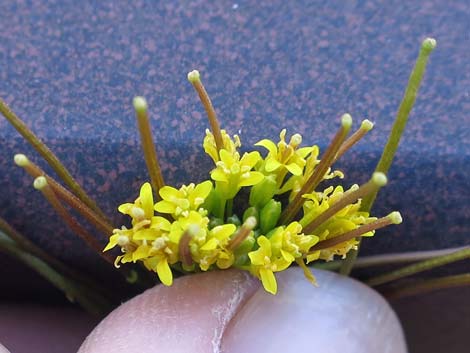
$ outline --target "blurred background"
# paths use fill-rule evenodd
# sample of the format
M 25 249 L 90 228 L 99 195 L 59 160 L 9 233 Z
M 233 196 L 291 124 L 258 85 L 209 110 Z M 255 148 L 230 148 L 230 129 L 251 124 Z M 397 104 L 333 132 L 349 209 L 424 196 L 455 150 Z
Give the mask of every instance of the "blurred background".
M 344 185 L 366 182 L 373 170 L 388 135 L 422 39 L 428 36 L 436 37 L 438 46 L 431 56 L 420 93 L 389 176 L 390 184 L 381 193 L 374 211 L 379 216 L 398 209 L 404 217 L 403 224 L 380 231 L 373 240 L 364 241 L 361 255 L 448 248 L 470 244 L 470 5 L 468 1 L 247 1 L 0 1 L 0 95 L 51 148 L 118 226 L 124 222 L 115 207 L 136 197 L 139 187 L 147 178 L 131 102 L 135 94 L 147 97 L 158 151 L 166 180 L 173 185 L 205 179 L 212 163 L 200 148 L 207 124 L 205 114 L 185 74 L 197 67 L 215 106 L 222 125 L 230 134 L 239 134 L 246 149 L 262 138 L 276 139 L 283 127 L 291 134 L 301 132 L 305 143 L 325 147 L 337 129 L 340 115 L 348 111 L 355 119 L 355 127 L 365 118 L 375 122 L 375 129 L 337 164 L 346 175 Z M 24 153 L 49 171 L 44 162 L 5 120 L 0 118 L 0 215 L 42 248 L 100 281 L 112 283 L 116 274 L 73 235 L 31 186 L 33 180 L 11 162 L 15 153 Z M 470 290 L 456 289 L 392 302 L 403 323 L 411 352 L 466 352 L 470 327 Z M 67 303 L 63 296 L 39 276 L 10 257 L 3 255 L 0 259 L 0 301 L 4 307 L 27 303 L 57 308 Z M 15 347 L 22 343 L 12 338 L 12 324 L 5 313 L 0 316 L 0 341 Z M 95 321 L 84 317 L 79 337 L 84 337 Z M 458 264 L 459 272 L 470 270 L 469 262 Z

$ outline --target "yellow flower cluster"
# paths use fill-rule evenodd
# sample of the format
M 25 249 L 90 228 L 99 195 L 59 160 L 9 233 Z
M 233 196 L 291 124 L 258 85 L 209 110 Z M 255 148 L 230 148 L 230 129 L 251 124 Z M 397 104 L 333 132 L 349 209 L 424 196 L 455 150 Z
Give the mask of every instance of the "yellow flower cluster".
M 358 189 L 357 184 L 345 192 L 341 186 L 327 188 L 322 192 L 303 193 L 303 216 L 298 220 L 282 221 L 282 202 L 275 199 L 276 195 L 290 191 L 289 200 L 293 199 L 312 175 L 320 161 L 318 146 L 300 147 L 302 136 L 296 133 L 286 143 L 286 130 L 282 130 L 278 144 L 265 138 L 255 145 L 266 148 L 268 152 L 264 159 L 258 151 L 245 152 L 242 156 L 238 151 L 241 145 L 239 136 L 231 137 L 221 129 L 222 148 L 218 151 L 213 134 L 207 130 L 203 145 L 204 149 L 214 162 L 214 168 L 210 173 L 211 179 L 198 184 L 184 185 L 178 189 L 170 186 L 162 186 L 158 191 L 161 200 L 155 203 L 150 183 L 143 184 L 136 202 L 120 205 L 119 211 L 131 217 L 132 228 L 115 229 L 104 251 L 120 246 L 122 254 L 116 258 L 116 264 L 141 261 L 147 269 L 156 272 L 164 285 L 171 285 L 173 280 L 172 268 L 192 272 L 204 271 L 234 267 L 248 271 L 260 279 L 266 291 L 273 294 L 277 292 L 276 272 L 283 271 L 294 263 L 302 267 L 308 280 L 315 284 L 315 279 L 307 267 L 308 263 L 319 259 L 329 261 L 336 255 L 345 256 L 348 251 L 356 247 L 357 240 L 353 237 L 326 247 L 317 246 L 376 220 L 360 210 L 360 199 L 355 199 L 321 222 L 316 219 L 336 204 Z M 232 212 L 233 200 L 243 187 L 250 187 L 250 197 L 246 208 Z M 343 175 L 328 168 L 321 180 Z M 374 235 L 372 230 L 361 235 L 366 236 Z M 304 233 L 308 227 L 309 234 Z

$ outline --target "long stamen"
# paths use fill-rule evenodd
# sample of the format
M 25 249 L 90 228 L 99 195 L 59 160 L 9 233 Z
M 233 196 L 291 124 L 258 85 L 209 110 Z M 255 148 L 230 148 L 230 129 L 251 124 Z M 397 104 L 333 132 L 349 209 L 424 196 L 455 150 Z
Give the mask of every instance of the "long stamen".
M 256 227 L 257 223 L 256 218 L 252 216 L 249 216 L 242 225 L 239 230 L 235 235 L 230 241 L 227 247 L 228 250 L 233 250 L 237 248 L 250 234 L 252 230 Z
M 61 203 L 48 183 L 46 178 L 43 176 L 38 176 L 34 181 L 33 185 L 36 189 L 41 191 L 43 195 L 55 210 L 58 214 L 77 235 L 79 235 L 81 239 L 85 241 L 85 243 L 97 253 L 101 255 L 105 260 L 112 264 L 114 263 L 112 256 L 107 253 L 102 252 L 103 247 L 102 244 L 84 229 L 68 212 Z
M 16 154 L 14 157 L 14 163 L 23 168 L 30 175 L 34 178 L 41 176 L 44 176 L 57 197 L 64 201 L 78 212 L 100 231 L 107 235 L 112 234 L 113 228 L 110 224 L 107 219 L 102 218 L 99 214 L 97 214 L 85 204 L 81 200 L 66 189 L 51 177 L 46 174 L 41 168 L 32 162 L 23 154 Z
M 344 193 L 340 199 L 325 211 L 308 224 L 304 229 L 304 233 L 308 234 L 312 234 L 312 232 L 331 217 L 348 205 L 355 203 L 359 199 L 369 194 L 377 191 L 381 187 L 385 186 L 387 182 L 387 178 L 384 173 L 376 172 L 368 182 L 364 184 L 354 191 L 350 192 Z
M 315 245 L 310 249 L 309 254 L 319 250 L 321 250 L 329 248 L 344 242 L 360 236 L 364 234 L 384 227 L 393 224 L 399 224 L 403 221 L 399 212 L 395 211 L 386 216 L 375 221 L 361 226 L 355 229 L 338 236 L 320 242 Z
M 297 194 L 292 202 L 291 201 L 281 215 L 279 224 L 286 224 L 292 220 L 300 209 L 304 201 L 303 196 L 305 194 L 313 191 L 321 181 L 333 162 L 338 150 L 347 136 L 352 124 L 352 117 L 348 114 L 344 114 L 341 118 L 341 125 L 332 141 L 325 152 L 321 160 L 310 177 Z
M 191 239 L 200 231 L 200 227 L 199 226 L 195 224 L 191 224 L 188 228 L 183 234 L 180 240 L 179 245 L 179 253 L 181 260 L 182 264 L 185 266 L 190 266 L 194 264 L 194 262 L 191 255 L 189 244 Z
M 200 79 L 200 74 L 196 69 L 188 73 L 188 79 L 191 83 L 195 89 L 198 94 L 201 101 L 206 111 L 211 128 L 214 138 L 217 149 L 219 151 L 224 148 L 223 140 L 220 127 L 214 107 L 208 94 Z
M 99 208 L 95 202 L 78 183 L 57 157 L 25 124 L 8 106 L 0 97 L 0 111 L 10 123 L 33 147 L 48 163 L 63 181 L 72 191 L 83 202 L 97 213 L 103 217 L 105 217 L 104 212 Z
M 360 128 L 355 131 L 341 146 L 336 155 L 333 163 L 340 159 L 346 152 L 358 142 L 373 128 L 374 124 L 370 121 L 366 119 L 362 121 Z
M 133 103 L 136 114 L 141 140 L 142 147 L 146 164 L 153 188 L 158 199 L 161 199 L 158 192 L 165 184 L 158 160 L 155 146 L 153 140 L 150 123 L 148 115 L 147 102 L 143 97 L 134 97 Z
M 420 51 L 414 67 L 410 75 L 408 83 L 389 136 L 381 157 L 377 165 L 375 170 L 387 174 L 397 150 L 401 137 L 405 129 L 409 115 L 414 105 L 419 88 L 424 75 L 428 59 L 430 54 L 436 46 L 436 40 L 432 38 L 426 38 L 422 43 Z M 354 262 L 358 255 L 359 250 L 352 250 L 348 254 L 339 272 L 344 275 L 349 275 L 352 269 Z M 368 212 L 370 211 L 378 193 L 373 193 L 364 198 L 361 205 L 361 210 Z M 360 242 L 357 247 L 359 248 Z

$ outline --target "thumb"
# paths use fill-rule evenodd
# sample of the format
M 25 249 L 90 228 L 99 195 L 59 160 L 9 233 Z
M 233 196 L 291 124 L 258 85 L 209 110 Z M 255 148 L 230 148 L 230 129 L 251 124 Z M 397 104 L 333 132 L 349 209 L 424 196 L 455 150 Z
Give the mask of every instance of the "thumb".
M 145 352 L 217 352 L 229 353 L 267 351 L 274 352 L 293 352 L 299 350 L 313 349 L 323 352 L 387 352 L 402 353 L 406 351 L 402 330 L 394 313 L 382 297 L 372 290 L 357 281 L 328 272 L 315 271 L 320 287 L 314 287 L 304 279 L 300 268 L 293 268 L 276 275 L 278 279 L 278 294 L 273 296 L 265 292 L 258 282 L 245 273 L 234 271 L 217 271 L 180 278 L 170 287 L 158 286 L 129 301 L 117 309 L 101 322 L 85 341 L 78 353 Z

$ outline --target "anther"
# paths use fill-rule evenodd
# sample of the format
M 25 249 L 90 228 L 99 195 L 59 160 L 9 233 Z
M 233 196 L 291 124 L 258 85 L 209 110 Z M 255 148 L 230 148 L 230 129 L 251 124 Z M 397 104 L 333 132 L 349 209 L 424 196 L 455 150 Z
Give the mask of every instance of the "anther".
M 29 163 L 29 159 L 23 154 L 17 154 L 14 156 L 14 160 L 15 164 L 21 167 L 26 167 Z

